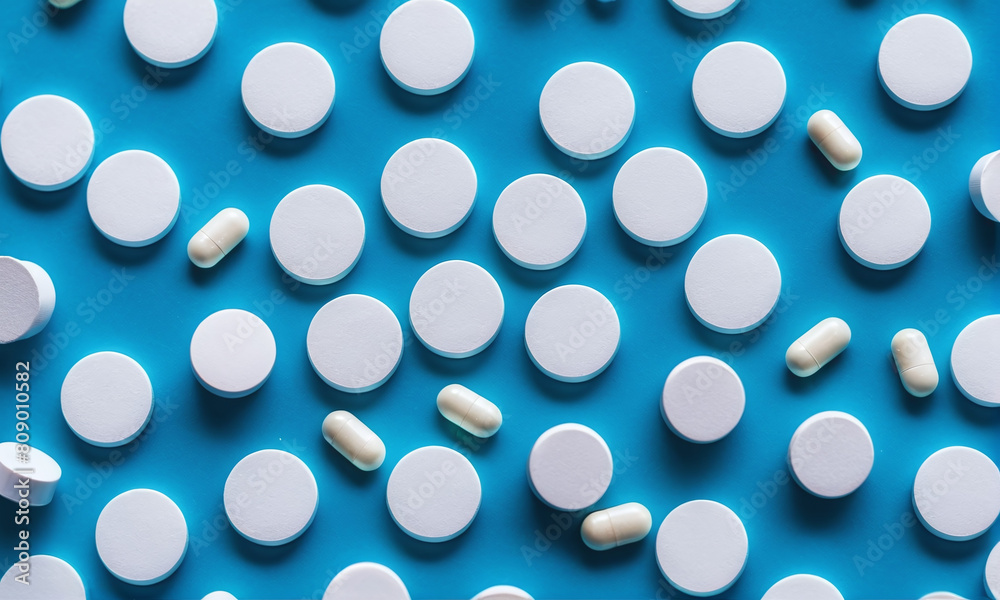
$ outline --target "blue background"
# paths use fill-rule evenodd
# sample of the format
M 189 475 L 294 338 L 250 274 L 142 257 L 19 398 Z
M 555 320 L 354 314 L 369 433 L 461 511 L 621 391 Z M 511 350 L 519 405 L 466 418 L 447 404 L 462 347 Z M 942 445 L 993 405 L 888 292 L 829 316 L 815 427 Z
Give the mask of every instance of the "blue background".
M 742 515 L 751 542 L 748 568 L 725 598 L 754 598 L 789 573 L 810 572 L 828 578 L 849 598 L 914 598 L 937 589 L 983 598 L 982 567 L 1000 529 L 961 544 L 938 539 L 911 520 L 910 483 L 923 459 L 941 447 L 965 443 L 998 458 L 1000 411 L 976 406 L 959 394 L 947 370 L 950 348 L 960 329 L 977 317 L 1000 311 L 999 279 L 979 266 L 997 256 L 997 226 L 979 215 L 968 198 L 967 175 L 978 157 L 999 148 L 1000 6 L 991 0 L 746 1 L 727 19 L 703 23 L 681 16 L 663 0 L 624 0 L 608 5 L 572 0 L 458 0 L 477 32 L 477 56 L 465 81 L 444 95 L 419 98 L 396 87 L 382 69 L 376 43 L 387 0 L 219 0 L 222 17 L 215 45 L 200 62 L 161 78 L 131 50 L 121 28 L 122 1 L 90 0 L 48 19 L 39 1 L 17 0 L 0 6 L 3 115 L 27 96 L 56 92 L 79 102 L 101 132 L 94 162 L 133 147 L 158 153 L 174 167 L 183 186 L 183 212 L 173 232 L 150 248 L 126 249 L 106 241 L 88 221 L 84 181 L 55 194 L 29 191 L 3 168 L 0 177 L 0 253 L 38 262 L 53 276 L 59 298 L 48 329 L 35 338 L 0 348 L 0 379 L 13 383 L 15 361 L 32 360 L 32 441 L 60 462 L 65 472 L 53 504 L 30 511 L 32 552 L 59 555 L 79 569 L 92 598 L 197 598 L 217 588 L 248 598 L 318 598 L 334 573 L 354 562 L 372 559 L 395 569 L 416 599 L 467 598 L 493 584 L 516 584 L 539 598 L 680 598 L 662 579 L 654 559 L 655 528 L 673 507 L 695 498 L 717 499 Z M 615 456 L 617 474 L 598 508 L 639 500 L 654 514 L 654 532 L 640 543 L 603 553 L 590 552 L 579 539 L 579 515 L 559 516 L 533 498 L 524 475 L 529 448 L 541 431 L 567 420 L 588 424 L 604 436 Z M 298 186 L 317 183 L 338 186 L 358 200 L 369 236 L 358 266 L 340 283 L 316 288 L 289 284 L 270 254 L 266 227 L 276 202 Z M 782 269 L 785 292 L 774 317 L 756 331 L 734 337 L 713 333 L 697 323 L 685 305 L 681 284 L 688 260 L 703 242 L 734 231 L 757 237 L 772 250 Z M 477 207 L 464 227 L 439 241 L 410 238 L 389 221 L 380 203 L 379 178 L 386 160 L 402 144 L 424 136 L 444 136 L 464 149 L 476 164 L 480 185 Z M 681 149 L 700 163 L 711 188 L 707 218 L 692 238 L 662 255 L 635 243 L 614 222 L 610 195 L 617 168 L 638 150 L 660 145 Z M 310 319 L 326 301 L 345 293 L 366 293 L 384 300 L 402 320 L 409 342 L 396 375 L 379 390 L 356 397 L 323 385 L 308 363 L 304 340 Z M 604 62 L 626 76 L 636 96 L 637 118 L 632 136 L 618 153 L 591 164 L 570 159 L 548 143 L 538 123 L 537 97 L 550 74 L 580 59 Z M 444 360 L 413 341 L 405 322 L 409 291 L 420 274 L 441 260 L 474 260 L 496 276 L 508 302 L 504 326 L 493 345 L 473 359 Z M 607 295 L 621 316 L 623 339 L 618 357 L 604 374 L 584 384 L 555 383 L 533 367 L 522 345 L 523 323 L 532 303 L 549 288 L 566 283 L 589 284 Z M 242 69 L 259 49 L 282 40 L 307 43 L 328 57 L 338 80 L 338 98 L 330 121 L 305 139 L 260 142 L 238 96 Z M 976 59 L 969 87 L 952 106 L 925 114 L 900 107 L 881 90 L 874 66 L 885 28 L 915 10 L 953 19 L 968 35 Z M 589 233 L 577 257 L 552 272 L 528 272 L 505 258 L 491 237 L 491 205 L 508 182 L 533 171 L 557 174 L 572 182 L 588 205 Z M 320 508 L 312 527 L 294 543 L 275 548 L 255 546 L 229 528 L 221 508 L 224 479 L 240 457 L 263 448 L 287 448 L 306 461 L 320 484 Z M 412 540 L 395 526 L 385 507 L 385 483 L 395 462 L 413 448 L 433 444 L 453 447 L 470 456 L 483 481 L 483 507 L 469 531 L 438 546 Z M 737 39 L 761 43 L 782 61 L 789 87 L 780 122 L 751 139 L 729 140 L 703 126 L 690 103 L 690 83 L 698 60 L 716 44 Z M 91 447 L 73 436 L 59 412 L 59 388 L 74 362 L 101 349 L 121 351 L 145 365 L 159 402 L 146 435 L 118 451 Z M 154 487 L 178 502 L 189 524 L 192 546 L 175 575 L 148 589 L 120 583 L 102 567 L 94 547 L 95 519 L 111 497 L 134 487 Z M 836 235 L 836 219 L 842 199 L 855 182 L 881 172 L 907 177 L 927 196 L 933 217 L 932 233 L 921 256 L 891 273 L 868 270 L 848 257 Z M 272 327 L 280 351 L 272 377 L 257 394 L 236 401 L 204 392 L 191 373 L 187 348 L 195 327 L 206 315 L 228 307 L 255 311 Z M 783 477 L 791 432 L 808 416 L 829 408 L 849 411 L 867 424 L 877 449 L 874 470 L 859 491 L 841 501 L 816 500 Z M 741 374 L 749 397 L 743 421 L 729 437 L 710 446 L 691 445 L 671 434 L 659 415 L 658 397 L 671 367 L 697 353 L 720 356 Z M 839 358 L 810 379 L 798 380 L 782 365 L 785 347 L 814 323 L 833 314 L 847 320 L 855 331 L 852 346 Z M 382 436 L 389 450 L 385 466 L 370 475 L 356 470 L 322 440 L 319 425 L 328 411 L 350 409 Z M 494 400 L 504 411 L 505 425 L 494 439 L 474 443 L 441 418 L 434 405 L 436 391 L 458 381 Z M 242 207 L 253 222 L 248 240 L 214 270 L 200 272 L 185 257 L 186 242 L 206 220 L 226 206 Z M 925 330 L 943 378 L 937 393 L 921 401 L 903 393 L 889 354 L 889 339 L 904 326 Z M 864 143 L 865 160 L 851 173 L 835 172 L 805 136 L 805 118 L 820 107 L 835 110 Z M 0 433 L 14 434 L 14 386 L 1 384 Z M 0 540 L 14 542 L 13 505 L 1 505 Z M 129 285 L 112 295 L 107 282 L 122 269 Z

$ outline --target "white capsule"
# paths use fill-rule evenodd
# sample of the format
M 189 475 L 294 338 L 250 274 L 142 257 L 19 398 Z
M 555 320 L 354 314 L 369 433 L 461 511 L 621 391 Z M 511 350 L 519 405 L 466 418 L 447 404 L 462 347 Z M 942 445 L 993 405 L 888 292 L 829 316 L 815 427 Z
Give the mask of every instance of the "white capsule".
M 592 513 L 585 518 L 581 527 L 581 536 L 585 544 L 593 550 L 605 550 L 639 541 L 646 537 L 651 529 L 652 523 L 651 515 L 648 509 L 640 503 L 631 502 Z
M 250 223 L 248 218 L 244 212 L 235 208 L 225 208 L 216 215 L 192 237 L 188 245 L 188 255 L 193 264 L 202 268 L 210 268 L 214 266 L 233 250 L 246 236 L 249 230 Z
M 385 459 L 386 451 L 384 443 L 374 432 L 351 413 L 343 410 L 331 412 L 325 419 L 322 425 L 323 436 L 335 449 L 357 467 L 364 471 L 371 471 L 380 467 Z
M 486 438 L 493 436 L 502 425 L 502 414 L 499 408 L 493 403 L 465 387 L 458 384 L 451 384 L 442 389 L 437 398 L 437 406 L 442 415 L 451 422 L 477 437 Z
M 930 395 L 936 388 L 939 382 L 939 375 L 926 338 L 922 332 L 912 328 L 899 331 L 892 339 L 891 346 L 893 357 L 903 386 L 907 392 L 916 397 L 924 397 Z
M 862 158 L 862 146 L 856 137 L 837 115 L 832 111 L 824 109 L 816 112 L 810 118 L 807 124 L 807 131 L 810 138 L 832 165 L 841 171 L 849 171 L 857 167 Z
M 823 320 L 804 334 L 789 347 L 786 353 L 786 363 L 790 371 L 800 377 L 807 377 L 815 373 L 843 351 L 851 341 L 851 331 L 846 322 L 836 317 L 832 317 Z

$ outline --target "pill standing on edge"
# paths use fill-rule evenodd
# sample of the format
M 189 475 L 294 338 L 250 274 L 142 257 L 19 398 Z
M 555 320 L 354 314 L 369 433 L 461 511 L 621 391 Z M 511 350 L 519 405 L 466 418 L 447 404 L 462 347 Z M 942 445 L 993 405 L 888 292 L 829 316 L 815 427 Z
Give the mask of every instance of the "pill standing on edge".
M 640 503 L 631 502 L 595 512 L 587 516 L 584 520 L 581 527 L 581 536 L 585 544 L 591 549 L 600 551 L 640 541 L 647 536 L 652 526 L 652 518 L 648 509 Z
M 329 444 L 358 468 L 364 471 L 371 471 L 380 467 L 384 461 L 386 453 L 386 448 L 380 437 L 350 412 L 342 410 L 338 410 L 330 413 L 324 420 L 322 426 L 322 434 Z
M 20 494 L 19 480 L 28 482 L 28 503 L 32 506 L 42 506 L 50 503 L 62 474 L 61 466 L 51 457 L 32 445 L 28 453 L 22 451 L 23 445 L 13 442 L 1 442 L 0 447 L 0 496 L 17 503 L 24 499 Z
M 800 377 L 807 377 L 815 373 L 843 351 L 848 345 L 851 339 L 851 329 L 844 320 L 834 317 L 830 317 L 822 321 L 813 327 L 791 344 L 786 353 L 786 363 L 790 371 Z
M 807 125 L 807 131 L 810 138 L 818 148 L 834 167 L 841 171 L 849 171 L 857 167 L 861 160 L 863 153 L 861 144 L 856 137 L 840 118 L 837 114 L 832 111 L 824 109 L 816 112 L 809 119 Z
M 502 425 L 502 413 L 496 405 L 473 391 L 459 384 L 451 384 L 442 389 L 437 396 L 437 406 L 442 415 L 451 422 L 477 437 L 486 438 L 493 436 Z
M 214 266 L 232 251 L 246 236 L 249 230 L 250 223 L 248 218 L 244 212 L 236 208 L 225 208 L 216 215 L 191 238 L 187 248 L 188 255 L 193 264 L 202 268 L 210 268 Z
M 6 344 L 32 337 L 46 327 L 54 311 L 56 298 L 55 289 L 52 280 L 44 269 L 34 263 L 7 256 L 0 256 L 0 344 Z
M 891 344 L 892 354 L 903 386 L 907 392 L 916 397 L 924 397 L 930 395 L 936 388 L 939 382 L 939 375 L 926 338 L 923 333 L 916 329 L 909 328 L 899 331 L 893 338 Z
M 994 221 L 1000 221 L 1000 151 L 996 151 L 984 156 L 976 162 L 970 174 L 969 185 L 970 195 L 977 209 L 985 216 Z

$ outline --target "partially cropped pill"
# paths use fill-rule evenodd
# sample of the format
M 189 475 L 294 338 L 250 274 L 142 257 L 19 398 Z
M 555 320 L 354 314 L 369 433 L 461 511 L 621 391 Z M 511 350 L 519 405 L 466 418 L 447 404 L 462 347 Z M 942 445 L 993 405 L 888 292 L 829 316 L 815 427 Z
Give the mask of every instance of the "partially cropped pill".
M 804 334 L 789 347 L 786 353 L 786 363 L 790 371 L 800 377 L 807 377 L 815 373 L 843 351 L 851 341 L 851 329 L 842 319 L 832 317 L 823 320 Z
M 466 431 L 481 438 L 487 438 L 492 436 L 500 429 L 502 422 L 502 414 L 499 408 L 490 401 L 469 389 L 459 384 L 451 384 L 442 389 L 437 398 L 438 409 L 445 418 Z
M 862 157 L 862 146 L 856 137 L 835 112 L 826 109 L 815 112 L 810 118 L 807 124 L 807 131 L 810 138 L 832 165 L 841 171 L 849 171 L 858 166 Z
M 1000 151 L 996 151 L 982 157 L 976 162 L 970 175 L 969 184 L 970 195 L 977 209 L 986 217 L 994 221 L 1000 221 Z
M 901 330 L 893 338 L 891 344 L 892 353 L 903 386 L 907 392 L 916 397 L 924 397 L 930 395 L 936 388 L 939 382 L 939 375 L 926 338 L 922 332 L 913 328 Z
M 216 215 L 192 237 L 188 245 L 188 255 L 193 264 L 202 268 L 210 268 L 214 266 L 232 251 L 246 236 L 249 230 L 250 223 L 248 218 L 244 212 L 236 208 L 225 208 Z
M 381 439 L 367 426 L 348 411 L 340 410 L 330 413 L 323 421 L 322 430 L 324 438 L 335 449 L 357 467 L 364 471 L 371 471 L 380 467 L 385 459 L 386 449 Z
M 56 294 L 53 282 L 45 270 L 37 264 L 7 256 L 0 256 L 0 344 L 7 344 L 31 337 L 40 332 L 48 323 L 55 309 Z
M 651 515 L 648 509 L 640 503 L 631 502 L 592 513 L 585 518 L 581 527 L 581 536 L 585 544 L 593 550 L 605 550 L 639 541 L 646 537 L 651 529 L 652 523 Z

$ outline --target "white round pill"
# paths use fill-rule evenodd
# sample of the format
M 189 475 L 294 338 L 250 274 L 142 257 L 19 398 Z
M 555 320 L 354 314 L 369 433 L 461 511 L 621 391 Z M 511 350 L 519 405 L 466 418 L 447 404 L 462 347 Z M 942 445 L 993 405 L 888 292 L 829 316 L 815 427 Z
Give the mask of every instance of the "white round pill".
M 28 564 L 30 571 L 21 571 L 22 563 L 13 563 L 0 580 L 0 596 L 6 600 L 86 600 L 86 591 L 80 576 L 70 564 L 54 556 L 37 554 L 30 556 Z
M 621 168 L 615 180 L 613 190 L 613 206 L 616 219 L 627 234 L 640 243 L 658 247 L 675 245 L 689 238 L 701 224 L 707 208 L 708 192 L 706 180 L 699 166 L 686 154 L 674 149 L 658 147 L 644 150 L 631 157 Z
M 34 263 L 20 260 L 7 256 L 0 256 L 0 344 L 6 344 L 28 338 L 37 334 L 48 324 L 55 307 L 56 295 L 53 283 L 46 271 Z
M 188 543 L 188 529 L 182 512 L 170 498 L 160 492 L 149 489 L 133 489 L 117 496 L 108 503 L 101 512 L 96 525 L 96 544 L 99 557 L 106 567 L 115 577 L 133 585 L 151 585 L 159 582 L 171 575 L 178 567 L 186 554 Z
M 579 62 L 565 66 L 552 75 L 544 87 L 539 102 L 541 124 L 547 136 L 557 148 L 572 157 L 584 160 L 600 159 L 617 151 L 625 142 L 631 132 L 635 116 L 635 100 L 627 81 L 615 70 L 605 65 L 592 62 Z
M 265 449 L 253 453 L 240 460 L 229 474 L 224 487 L 224 505 L 227 516 L 234 529 L 247 539 L 260 545 L 275 546 L 288 543 L 299 537 L 312 523 L 318 504 L 318 490 L 316 480 L 307 465 L 299 458 L 285 451 L 273 449 Z
M 708 500 L 695 500 L 680 505 L 669 513 L 660 526 L 656 540 L 656 556 L 661 572 L 672 585 L 685 593 L 696 596 L 707 596 L 719 594 L 731 587 L 743 572 L 748 556 L 748 538 L 743 524 L 734 512 L 722 504 Z
M 519 588 L 508 585 L 497 585 L 489 588 L 475 595 L 471 600 L 533 600 L 532 596 Z
M 970 400 L 978 404 L 989 407 L 1000 407 L 1000 328 L 1000 315 L 989 315 L 973 321 L 960 332 L 953 345 L 951 357 L 951 368 L 954 380 L 960 391 Z
M 351 271 L 359 259 L 365 242 L 365 225 L 363 216 L 355 201 L 340 189 L 324 185 L 308 185 L 294 190 L 282 199 L 273 212 L 269 232 L 273 254 L 284 271 L 297 280 L 312 285 L 326 285 L 340 280 Z
M 702 19 L 712 19 L 721 17 L 733 10 L 740 0 L 670 0 L 670 2 L 679 12 L 693 18 Z
M 933 592 L 923 596 L 918 600 L 966 600 L 965 598 L 949 592 Z
M 473 263 L 459 260 L 441 262 L 424 273 L 416 283 L 410 296 L 409 307 L 410 322 L 417 337 L 428 349 L 442 356 L 453 358 L 466 358 L 485 350 L 494 340 L 500 329 L 504 313 L 504 299 L 498 283 L 485 269 Z
M 501 193 L 494 207 L 492 220 L 494 236 L 505 255 L 518 265 L 535 270 L 553 269 L 564 264 L 575 255 L 582 244 L 587 228 L 586 209 L 580 196 L 570 184 L 559 178 L 545 174 L 533 174 L 519 178 L 507 186 Z
M 900 267 L 912 261 L 923 247 L 929 235 L 931 226 L 931 215 L 927 201 L 918 189 L 908 181 L 895 175 L 876 175 L 861 181 L 846 196 L 839 215 L 838 230 L 843 246 L 850 256 L 863 265 L 878 270 L 886 270 Z
M 970 174 L 969 185 L 970 195 L 974 204 L 982 215 L 994 221 L 1000 221 L 1000 150 L 985 155 L 976 162 Z
M 598 291 L 582 285 L 565 285 L 551 290 L 539 298 L 529 311 L 525 326 L 525 345 L 532 362 L 545 374 L 557 380 L 572 383 L 587 381 L 597 376 L 608 367 L 616 355 L 620 344 L 621 330 L 618 315 L 610 301 Z
M 1000 596 L 1000 542 L 994 546 L 987 559 L 984 572 L 984 582 L 987 593 L 991 600 L 997 600 Z
M 551 428 L 540 435 L 532 447 L 528 462 L 528 476 L 531 489 L 541 501 L 557 510 L 572 511 L 585 509 L 598 502 L 610 486 L 614 470 L 612 454 L 604 439 L 591 428 L 575 423 L 565 423 Z
M 191 361 L 194 373 L 203 386 L 211 392 L 222 397 L 235 398 L 246 396 L 260 388 L 270 375 L 276 358 L 276 344 L 272 333 L 266 324 L 254 314 L 241 309 L 226 309 L 215 313 L 203 320 L 193 334 L 190 349 Z
M 179 214 L 181 197 L 180 186 L 175 173 L 165 161 L 156 155 L 145 151 L 129 150 L 111 156 L 98 165 L 90 179 L 87 190 L 87 204 L 89 213 L 94 224 L 101 233 L 110 240 L 123 246 L 138 247 L 149 245 L 163 238 L 173 227 Z
M 705 326 L 715 331 L 732 334 L 741 333 L 754 329 L 766 320 L 775 308 L 781 292 L 781 274 L 775 258 L 765 246 L 754 238 L 737 234 L 728 234 L 713 239 L 703 245 L 693 256 L 685 273 L 684 290 L 688 305 L 695 317 Z
M 474 467 L 465 457 L 454 450 L 439 446 L 427 446 L 408 453 L 394 467 L 387 484 L 387 504 L 392 518 L 401 529 L 413 538 L 427 542 L 443 542 L 457 537 L 469 527 L 479 510 L 482 494 L 480 479 Z
M 62 474 L 61 468 L 55 460 L 34 446 L 29 447 L 13 442 L 1 442 L 0 447 L 0 496 L 19 504 L 25 498 L 31 506 L 40 506 L 49 504 L 54 496 L 55 490 Z M 28 488 L 19 485 L 19 481 L 28 480 Z
M 784 578 L 772 585 L 765 593 L 761 600 L 844 600 L 843 596 L 835 586 L 823 578 L 808 574 L 796 574 Z
M 736 138 L 750 137 L 763 131 L 775 121 L 784 104 L 786 92 L 786 82 L 783 70 L 777 59 L 765 48 L 749 42 L 729 42 L 715 48 L 705 55 L 696 69 L 692 83 L 694 105 L 699 116 L 708 127 L 725 136 Z
M 225 591 L 214 591 L 203 597 L 202 600 L 238 600 L 235 596 Z
M 339 297 L 324 305 L 315 315 L 309 326 L 306 343 L 309 360 L 319 376 L 329 385 L 341 391 L 359 393 L 373 390 L 385 383 L 395 371 L 401 359 L 403 348 L 403 339 L 401 327 L 393 312 L 381 301 L 366 295 L 351 294 Z
M 453 232 L 463 224 L 471 213 L 477 194 L 477 176 L 473 165 L 464 152 L 448 141 L 434 138 L 423 138 L 408 143 L 395 152 L 386 164 L 381 177 L 381 194 L 384 207 L 391 220 L 403 231 L 420 238 L 438 238 Z
M 339 572 L 331 581 L 324 593 L 322 600 L 410 600 L 410 596 L 403 582 L 395 572 L 381 564 L 370 562 L 361 562 L 350 565 Z
M 991 459 L 981 452 L 972 448 L 960 446 L 942 448 L 928 457 L 920 467 L 915 478 L 913 490 L 913 502 L 919 520 L 929 531 L 946 540 L 963 541 L 978 537 L 991 527 L 1000 513 L 1000 471 Z
M 929 14 L 919 14 L 905 18 L 894 25 L 886 34 L 879 49 L 878 60 L 878 76 L 888 95 L 905 107 L 917 110 L 932 110 L 948 105 L 962 93 L 970 77 L 973 62 L 971 48 L 964 34 L 954 23 L 940 16 Z
M 149 421 L 153 411 L 153 389 L 145 370 L 132 358 L 116 352 L 98 352 L 82 359 L 73 366 L 65 377 L 61 390 L 61 406 L 63 415 L 72 431 L 83 440 L 96 446 L 107 447 L 123 445 L 137 438 Z
M 124 10 L 124 26 L 126 35 L 134 50 L 144 59 L 154 65 L 167 68 L 177 68 L 191 64 L 206 54 L 215 39 L 219 17 L 214 0 L 127 0 Z
M 825 411 L 806 419 L 794 432 L 789 445 L 787 459 L 792 477 L 806 491 L 821 498 L 840 498 L 853 492 L 861 486 L 870 474 L 874 461 L 874 447 L 869 433 L 861 421 L 849 414 L 838 411 Z
M 730 433 L 740 421 L 745 407 L 745 391 L 739 376 L 730 366 L 717 358 L 706 356 L 697 356 L 681 362 L 669 374 L 664 385 L 661 398 L 661 413 L 671 430 L 688 441 L 699 443 L 710 443 L 721 439 Z
M 52 95 L 40 95 L 26 99 L 11 110 L 0 129 L 0 147 L 4 160 L 14 176 L 26 186 L 41 191 L 54 191 L 68 187 L 80 179 L 88 168 L 92 160 L 95 140 L 94 130 L 87 115 L 78 105 L 63 97 Z
M 473 29 L 463 12 L 453 4 L 444 0 L 410 0 L 397 7 L 385 21 L 380 35 L 379 44 L 382 61 L 388 74 L 403 89 L 421 95 L 434 95 L 450 90 L 462 80 L 470 68 L 474 56 L 475 44 Z
M 334 74 L 330 66 L 323 56 L 311 47 L 299 43 L 285 42 L 272 45 L 262 50 L 251 59 L 244 72 L 241 87 L 243 104 L 252 121 L 267 133 L 284 138 L 297 138 L 315 131 L 328 119 L 333 107 L 336 89 Z

